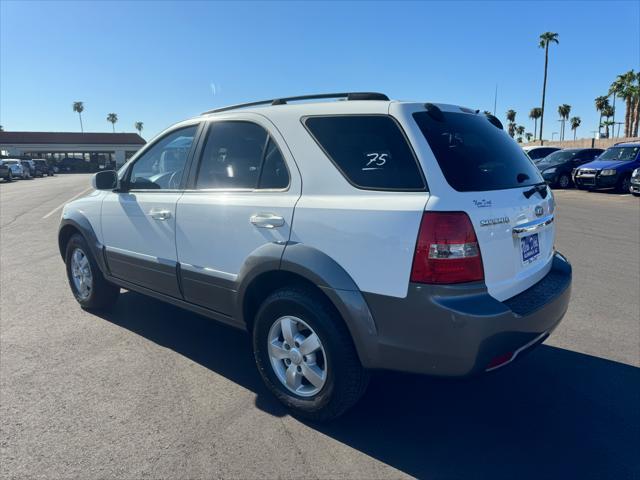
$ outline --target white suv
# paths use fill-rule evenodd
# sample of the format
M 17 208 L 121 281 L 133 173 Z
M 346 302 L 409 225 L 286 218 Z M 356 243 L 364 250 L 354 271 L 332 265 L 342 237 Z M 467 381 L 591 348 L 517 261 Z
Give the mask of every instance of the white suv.
M 570 296 L 571 266 L 555 249 L 554 199 L 537 169 L 494 117 L 453 105 L 398 102 L 374 92 L 284 98 L 218 109 L 170 127 L 151 142 L 117 172 L 101 171 L 93 178 L 95 192 L 64 207 L 59 234 L 59 246 L 75 298 L 84 308 L 106 308 L 116 301 L 120 288 L 137 291 L 250 332 L 258 369 L 269 389 L 299 416 L 319 420 L 334 418 L 354 404 L 365 390 L 370 369 L 388 369 L 446 376 L 465 376 L 495 369 L 513 361 L 520 353 L 544 341 L 565 314 Z M 332 97 L 343 101 L 297 102 Z

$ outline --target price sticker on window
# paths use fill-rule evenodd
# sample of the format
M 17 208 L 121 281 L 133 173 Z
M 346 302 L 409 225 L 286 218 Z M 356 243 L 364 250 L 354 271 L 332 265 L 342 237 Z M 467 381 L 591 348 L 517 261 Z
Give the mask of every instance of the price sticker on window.
M 391 152 L 384 150 L 381 151 L 369 152 L 364 153 L 364 166 L 360 169 L 363 171 L 368 171 L 383 170 L 388 164 L 391 159 Z

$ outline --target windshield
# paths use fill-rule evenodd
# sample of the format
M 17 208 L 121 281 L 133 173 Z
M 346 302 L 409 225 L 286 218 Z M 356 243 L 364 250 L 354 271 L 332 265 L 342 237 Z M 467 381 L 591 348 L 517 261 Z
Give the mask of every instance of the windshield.
M 484 191 L 514 188 L 534 185 L 544 182 L 538 170 L 531 160 L 518 145 L 505 131 L 493 125 L 485 115 L 447 112 L 442 112 L 441 118 L 433 118 L 429 112 L 420 112 L 413 115 L 418 126 L 428 142 L 447 181 L 457 191 Z
M 628 146 L 626 147 L 612 147 L 606 150 L 597 160 L 621 161 L 631 161 L 636 159 L 640 146 Z
M 551 166 L 561 164 L 566 162 L 574 158 L 579 152 L 579 150 L 570 151 L 564 150 L 566 151 L 560 151 L 554 152 L 549 155 L 540 161 L 539 165 Z

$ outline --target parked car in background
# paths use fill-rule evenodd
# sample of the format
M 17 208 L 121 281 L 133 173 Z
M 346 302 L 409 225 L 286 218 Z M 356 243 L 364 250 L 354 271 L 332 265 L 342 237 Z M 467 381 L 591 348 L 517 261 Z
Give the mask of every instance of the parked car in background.
M 382 93 L 323 94 L 346 101 L 294 103 L 310 96 L 262 101 L 262 108 L 243 109 L 257 103 L 225 108 L 174 125 L 149 143 L 118 172 L 104 169 L 93 177 L 95 192 L 64 206 L 58 238 L 60 252 L 65 262 L 70 288 L 82 308 L 107 308 L 115 303 L 122 286 L 251 332 L 257 369 L 271 392 L 298 415 L 316 420 L 331 420 L 353 405 L 366 389 L 368 370 L 387 369 L 446 376 L 466 376 L 502 368 L 549 337 L 567 310 L 571 287 L 571 265 L 555 248 L 555 199 L 536 168 L 495 117 L 457 106 L 389 101 Z
M 20 159 L 3 159 L 3 163 L 9 166 L 12 172 L 12 176 L 14 180 L 17 179 L 23 179 L 28 178 L 28 171 L 25 171 L 25 167 L 22 164 Z
M 640 168 L 636 168 L 632 173 L 631 179 L 630 192 L 631 193 L 635 196 L 640 196 Z
M 534 146 L 528 147 L 523 147 L 524 152 L 536 163 L 540 161 L 552 153 L 562 149 L 556 147 Z
M 13 181 L 13 174 L 12 170 L 8 164 L 4 163 L 4 161 L 0 159 L 0 178 L 4 179 L 5 181 L 9 182 Z
M 616 189 L 621 192 L 629 193 L 631 185 L 631 175 L 634 169 L 640 167 L 640 143 L 622 143 L 609 148 L 595 160 L 584 165 L 576 169 L 573 178 L 575 184 L 578 188 L 591 190 L 602 189 Z
M 47 176 L 53 176 L 53 169 L 46 160 L 42 159 L 34 159 L 33 162 L 34 162 L 37 174 L 42 177 Z
M 25 174 L 24 179 L 32 179 L 34 178 L 36 174 L 36 170 L 35 165 L 32 160 L 26 159 L 21 159 L 20 162 L 22 164 Z
M 578 167 L 593 160 L 603 152 L 603 149 L 587 148 L 589 149 L 566 149 L 557 151 L 552 153 L 540 161 L 536 164 L 546 182 L 552 187 L 567 188 L 572 185 L 572 171 Z

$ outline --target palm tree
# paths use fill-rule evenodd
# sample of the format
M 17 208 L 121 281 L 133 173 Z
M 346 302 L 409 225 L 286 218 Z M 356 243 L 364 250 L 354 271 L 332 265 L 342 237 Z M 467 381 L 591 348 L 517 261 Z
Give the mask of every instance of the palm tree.
M 514 138 L 516 125 L 515 124 L 516 112 L 511 109 L 506 112 L 506 117 L 509 123 L 508 126 L 508 131 L 510 136 Z
M 571 108 L 571 106 L 567 104 L 563 104 L 558 107 L 558 112 L 561 118 L 561 125 L 560 140 L 564 140 L 565 125 L 565 121 L 568 120 Z
M 116 113 L 109 113 L 106 118 L 108 122 L 112 123 L 113 133 L 115 133 L 115 123 L 118 121 L 118 117 Z
M 530 132 L 526 132 L 525 134 L 525 138 L 526 138 L 529 143 L 533 137 L 534 139 L 534 134 L 533 134 Z
M 82 119 L 81 115 L 84 109 L 84 106 L 82 101 L 77 101 L 73 102 L 73 111 L 78 113 L 80 122 L 81 129 L 81 133 L 83 133 L 83 126 Z
M 580 117 L 574 116 L 569 120 L 571 128 L 572 131 L 573 129 L 574 135 L 574 142 L 576 139 L 576 132 L 581 123 L 581 121 Z
M 144 126 L 143 122 L 137 121 L 139 122 L 135 122 L 134 127 L 139 133 L 141 136 L 142 129 L 143 131 Z
M 559 44 L 558 33 L 546 32 L 541 34 L 539 38 L 539 47 L 545 49 L 545 57 L 544 76 L 542 97 L 541 112 L 541 117 L 540 140 L 542 140 L 543 125 L 544 113 L 546 90 L 547 77 L 548 65 L 548 56 L 549 44 L 554 43 Z
M 541 108 L 537 107 L 533 108 L 532 108 L 529 114 L 529 118 L 534 120 L 534 139 L 537 135 L 537 120 L 541 117 L 542 113 Z
M 609 127 L 615 123 L 609 119 L 612 117 L 614 113 L 612 106 L 607 104 L 607 106 L 601 111 L 601 115 L 605 117 L 605 121 L 601 124 L 606 127 L 605 133 L 605 137 L 610 139 L 609 134 Z
M 615 124 L 615 114 L 616 108 L 615 104 L 616 100 L 616 96 L 620 96 L 624 89 L 625 85 L 625 80 L 624 75 L 618 75 L 615 81 L 611 85 L 609 89 L 609 95 L 612 95 L 613 100 L 612 105 L 614 113 L 612 120 L 613 120 Z
M 599 133 L 600 134 L 602 124 L 603 110 L 610 106 L 609 105 L 608 97 L 604 96 L 598 96 L 594 101 L 596 110 L 600 113 L 598 134 Z
M 518 125 L 515 130 L 517 134 L 517 135 L 521 136 L 524 135 L 525 131 L 525 127 L 521 125 Z

